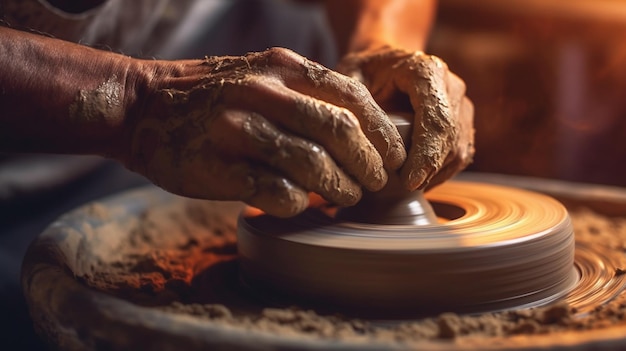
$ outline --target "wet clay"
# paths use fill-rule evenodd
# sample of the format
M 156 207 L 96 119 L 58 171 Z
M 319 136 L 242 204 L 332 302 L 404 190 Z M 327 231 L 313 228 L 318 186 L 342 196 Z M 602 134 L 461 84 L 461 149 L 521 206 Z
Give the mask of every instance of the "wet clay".
M 626 295 L 622 293 L 619 297 L 583 315 L 563 303 L 541 308 L 466 316 L 449 313 L 410 321 L 386 323 L 349 318 L 286 306 L 263 299 L 239 284 L 235 236 L 235 217 L 219 215 L 227 206 L 233 214 L 240 208 L 239 204 L 190 201 L 183 206 L 160 207 L 122 224 L 95 228 L 87 225 L 80 230 L 91 231 L 88 242 L 82 241 L 83 249 L 88 251 L 88 245 L 98 257 L 85 260 L 88 264 L 70 267 L 77 277 L 91 287 L 142 305 L 170 313 L 192 316 L 203 322 L 294 337 L 369 342 L 373 340 L 400 345 L 405 345 L 426 340 L 454 340 L 458 343 L 471 345 L 480 341 L 504 338 L 510 342 L 517 336 L 599 329 L 623 323 L 626 313 Z M 611 218 L 599 215 L 588 210 L 578 210 L 571 213 L 577 241 L 604 247 L 617 255 L 623 255 L 626 245 L 626 218 Z M 105 220 L 113 214 L 96 204 L 92 206 L 92 212 Z M 80 256 L 80 243 L 73 244 L 68 238 L 67 245 L 77 245 Z M 106 235 L 121 230 L 125 235 Z M 622 275 L 624 266 L 614 272 Z M 110 237 L 119 237 L 111 242 Z

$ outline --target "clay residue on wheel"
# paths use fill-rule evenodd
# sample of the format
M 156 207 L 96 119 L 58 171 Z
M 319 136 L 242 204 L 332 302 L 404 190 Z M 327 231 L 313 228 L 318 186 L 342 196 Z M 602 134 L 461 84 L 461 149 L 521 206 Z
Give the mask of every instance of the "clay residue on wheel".
M 90 238 L 120 237 L 118 242 L 91 240 L 90 246 L 82 249 L 84 260 L 90 265 L 82 265 L 84 271 L 75 273 L 89 286 L 159 310 L 165 313 L 190 315 L 203 321 L 253 331 L 296 337 L 362 342 L 378 341 L 387 343 L 406 344 L 428 340 L 454 340 L 458 343 L 478 344 L 504 338 L 512 342 L 514 336 L 593 330 L 623 324 L 626 317 L 626 295 L 622 293 L 619 297 L 583 315 L 564 303 L 560 303 L 540 308 L 466 316 L 450 313 L 409 321 L 387 324 L 335 315 L 330 316 L 294 307 L 283 308 L 260 300 L 251 292 L 240 286 L 237 275 L 237 264 L 235 248 L 235 217 L 239 205 L 185 199 L 184 205 L 177 204 L 148 211 L 134 221 L 121 225 L 92 228 Z M 578 211 L 571 214 L 578 241 L 602 246 L 621 256 L 626 248 L 626 218 L 609 218 L 587 211 Z M 101 216 L 107 216 L 100 207 L 95 213 Z M 123 231 L 122 235 L 107 235 L 113 231 Z
M 189 201 L 182 206 L 178 203 L 144 213 L 141 217 L 131 219 L 118 223 L 106 221 L 114 210 L 108 209 L 95 203 L 91 205 L 88 212 L 95 218 L 102 218 L 104 225 L 83 224 L 82 231 L 88 239 L 76 244 L 76 259 L 70 262 L 70 267 L 76 276 L 90 286 L 139 303 L 154 304 L 169 303 L 180 298 L 179 294 L 190 286 L 194 277 L 208 268 L 221 262 L 232 260 L 236 257 L 235 215 L 242 207 L 241 203 L 198 201 Z

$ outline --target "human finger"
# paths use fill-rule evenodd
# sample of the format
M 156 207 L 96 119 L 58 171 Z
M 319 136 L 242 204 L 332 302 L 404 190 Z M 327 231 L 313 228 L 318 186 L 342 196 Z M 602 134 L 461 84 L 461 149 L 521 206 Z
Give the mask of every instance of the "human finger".
M 253 112 L 228 110 L 223 117 L 216 120 L 214 129 L 224 136 L 216 136 L 216 142 L 235 156 L 247 159 L 256 164 L 266 165 L 305 190 L 317 193 L 329 201 L 342 206 L 354 205 L 360 198 L 362 193 L 360 186 L 337 165 L 323 147 L 315 143 L 278 129 L 262 116 Z
M 413 56 L 408 64 L 413 75 L 397 79 L 398 88 L 408 94 L 415 112 L 415 119 L 412 135 L 412 144 L 409 151 L 406 162 L 401 171 L 402 176 L 408 189 L 413 190 L 426 187 L 431 178 L 441 169 L 448 154 L 452 148 L 458 132 L 446 87 L 445 76 L 447 68 L 444 62 L 434 56 L 420 55 Z
M 455 146 L 448 155 L 443 167 L 439 171 L 429 182 L 428 189 L 440 184 L 449 179 L 459 172 L 464 169 L 472 162 L 475 151 L 474 142 L 473 115 L 473 105 L 467 97 L 462 97 L 458 110 L 459 118 L 459 137 Z
M 295 215 L 305 210 L 308 205 L 308 195 L 306 191 L 287 179 L 278 175 L 262 166 L 253 164 L 245 160 L 238 159 L 227 151 L 221 149 L 225 146 L 206 143 L 194 157 L 188 158 L 184 166 L 185 172 L 183 182 L 170 181 L 166 184 L 180 184 L 180 189 L 173 189 L 177 193 L 190 197 L 219 200 L 239 200 L 262 210 L 271 215 L 282 217 L 287 217 Z
M 262 58 L 268 61 L 270 66 L 278 69 L 278 75 L 286 86 L 301 93 L 349 110 L 358 118 L 364 133 L 381 155 L 385 166 L 393 170 L 397 169 L 405 162 L 406 154 L 404 145 L 397 131 L 365 86 L 356 80 L 329 69 L 315 62 L 309 60 L 289 50 L 283 49 L 273 49 Z
M 258 208 L 271 215 L 279 217 L 290 217 L 299 214 L 307 208 L 309 201 L 308 194 L 306 190 L 296 185 L 289 180 L 271 171 L 260 168 L 255 171 L 255 178 L 256 190 L 253 195 L 243 200 L 250 205 Z
M 301 93 L 291 90 L 275 80 L 264 77 L 249 78 L 245 83 L 235 87 L 226 87 L 223 91 L 223 98 L 226 105 L 236 106 L 259 113 L 284 130 L 312 141 L 321 145 L 343 169 L 369 190 L 374 191 L 380 190 L 386 183 L 387 177 L 380 154 L 362 131 L 358 120 L 351 111 Z

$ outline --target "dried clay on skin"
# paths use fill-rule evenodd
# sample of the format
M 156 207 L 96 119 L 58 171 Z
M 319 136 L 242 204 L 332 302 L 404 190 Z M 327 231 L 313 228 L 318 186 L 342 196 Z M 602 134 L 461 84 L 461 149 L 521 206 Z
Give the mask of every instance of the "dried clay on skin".
M 340 92 L 349 92 L 345 96 L 341 96 L 342 102 L 347 108 L 351 109 L 354 114 L 360 116 L 365 119 L 361 122 L 363 130 L 380 153 L 388 169 L 395 170 L 401 166 L 406 157 L 406 153 L 404 145 L 397 132 L 390 128 L 394 128 L 384 120 L 385 112 L 375 103 L 368 89 L 356 79 L 346 79 L 342 76 L 320 65 L 314 63 L 306 59 L 304 65 L 306 75 L 313 85 L 317 86 L 326 85 L 336 86 Z
M 361 183 L 370 190 L 378 190 L 385 184 L 387 175 L 378 152 L 361 131 L 359 120 L 345 108 L 335 106 L 307 94 L 335 95 L 337 87 L 345 86 L 353 100 L 371 99 L 366 88 L 357 82 L 294 54 L 279 49 L 237 57 L 209 57 L 188 69 L 200 72 L 197 82 L 185 82 L 186 86 L 177 88 L 170 87 L 158 91 L 134 129 L 129 167 L 147 176 L 156 184 L 171 192 L 192 197 L 228 200 L 242 200 L 281 216 L 294 215 L 306 207 L 305 191 L 314 192 L 339 205 L 347 206 L 355 204 L 361 197 Z M 293 110 L 292 115 L 283 111 L 276 112 L 267 106 L 269 99 L 277 99 Z M 382 110 L 366 105 L 361 113 L 384 118 Z M 264 185 L 279 190 L 274 197 L 264 195 L 269 189 L 261 189 Z M 185 172 L 185 181 L 180 180 L 180 172 Z M 311 86 L 316 84 L 320 88 L 310 92 Z M 289 67 L 294 73 L 276 67 Z M 304 78 L 298 74 L 306 70 Z M 275 66 L 284 61 L 286 66 Z
M 118 77 L 114 75 L 93 90 L 80 90 L 74 102 L 70 105 L 69 112 L 70 116 L 73 120 L 89 122 L 111 119 L 122 115 L 122 98 L 123 86 L 118 81 Z
M 301 99 L 297 101 L 297 106 L 301 113 L 310 116 L 320 116 L 316 119 L 303 121 L 306 125 L 302 127 L 308 130 L 312 134 L 322 135 L 327 143 L 336 145 L 339 143 L 338 147 L 332 148 L 327 148 L 335 159 L 346 160 L 350 163 L 343 166 L 347 169 L 354 170 L 351 175 L 372 191 L 380 190 L 386 183 L 387 175 L 378 152 L 366 138 L 364 134 L 360 133 L 360 124 L 358 120 L 349 110 L 315 99 Z

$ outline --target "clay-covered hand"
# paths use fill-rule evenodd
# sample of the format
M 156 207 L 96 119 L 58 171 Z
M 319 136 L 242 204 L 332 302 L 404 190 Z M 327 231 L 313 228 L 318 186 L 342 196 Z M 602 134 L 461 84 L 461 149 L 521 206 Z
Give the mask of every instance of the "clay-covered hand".
M 383 187 L 387 179 L 386 169 L 398 169 L 407 157 L 400 136 L 362 83 L 326 68 L 286 49 L 271 49 L 260 53 L 251 53 L 241 57 L 208 57 L 204 60 L 163 62 L 159 61 L 142 61 L 142 70 L 152 72 L 137 93 L 140 103 L 132 121 L 128 138 L 130 153 L 122 157 L 129 168 L 142 174 L 166 190 L 189 197 L 222 200 L 242 200 L 271 214 L 279 216 L 292 216 L 302 211 L 308 206 L 308 192 L 313 192 L 338 205 L 353 205 L 360 199 L 363 187 L 374 192 Z
M 411 52 L 386 47 L 370 51 L 349 54 L 341 60 L 337 70 L 361 81 L 368 87 L 374 98 L 385 110 L 401 112 L 406 110 L 414 112 L 414 119 L 410 145 L 406 163 L 402 166 L 400 175 L 408 190 L 430 188 L 447 180 L 471 163 L 474 153 L 473 104 L 465 95 L 465 84 L 460 78 L 449 70 L 446 64 L 440 58 L 419 52 Z

